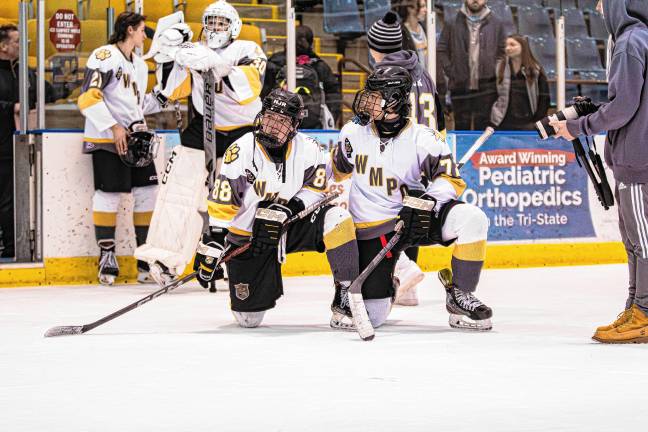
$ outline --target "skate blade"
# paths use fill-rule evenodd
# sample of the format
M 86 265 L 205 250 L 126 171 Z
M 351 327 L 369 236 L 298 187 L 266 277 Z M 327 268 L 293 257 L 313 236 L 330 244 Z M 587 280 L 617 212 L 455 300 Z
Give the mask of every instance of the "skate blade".
M 356 331 L 356 327 L 355 324 L 344 321 L 350 319 L 342 314 L 338 314 L 334 313 L 330 321 L 330 327 L 337 330 L 346 331 Z
M 492 330 L 492 323 L 490 319 L 478 320 L 471 320 L 464 316 L 460 315 L 450 314 L 449 321 L 450 327 L 462 330 L 471 331 L 488 331 Z
M 102 285 L 107 286 L 113 286 L 116 279 L 116 276 L 112 275 L 100 275 L 99 278 L 99 283 Z

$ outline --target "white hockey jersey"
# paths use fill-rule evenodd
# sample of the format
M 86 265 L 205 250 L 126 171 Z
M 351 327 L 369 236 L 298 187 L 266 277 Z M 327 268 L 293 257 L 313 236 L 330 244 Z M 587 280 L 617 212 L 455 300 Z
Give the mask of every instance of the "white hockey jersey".
M 161 109 L 158 101 L 150 94 L 145 94 L 147 86 L 148 70 L 146 62 L 134 52 L 131 59 L 127 59 L 116 45 L 105 45 L 94 50 L 87 60 L 85 78 L 77 104 L 85 117 L 84 138 L 84 152 L 100 149 L 115 151 L 113 136 L 110 127 L 118 123 L 126 128 L 135 122 L 144 121 L 144 115 L 157 112 Z
M 272 160 L 263 146 L 256 142 L 252 133 L 248 133 L 231 145 L 225 153 L 220 173 L 216 180 L 209 198 L 208 208 L 210 225 L 226 228 L 235 236 L 250 237 L 256 210 L 260 201 L 269 201 L 285 203 L 297 195 L 307 207 L 322 198 L 326 189 L 326 166 L 324 154 L 316 140 L 298 132 L 291 142 L 287 144 L 285 163 L 277 163 Z
M 242 127 L 252 125 L 257 114 L 261 109 L 261 101 L 259 97 L 263 84 L 267 58 L 261 49 L 254 41 L 236 40 L 226 47 L 213 50 L 222 58 L 233 66 L 232 72 L 216 84 L 215 107 L 215 130 L 228 131 Z M 203 79 L 199 72 L 175 64 L 166 81 L 162 93 L 170 100 L 180 99 L 191 95 L 194 108 L 199 114 L 203 114 Z
M 356 226 L 358 239 L 376 238 L 393 230 L 398 214 L 402 207 L 402 199 L 408 190 L 425 190 L 437 200 L 437 211 L 441 204 L 458 197 L 466 187 L 458 172 L 449 147 L 441 134 L 435 130 L 409 122 L 396 137 L 381 140 L 373 125 L 363 126 L 350 122 L 342 128 L 337 145 L 332 153 L 331 162 L 336 181 L 351 177 L 351 185 L 349 195 L 349 210 Z

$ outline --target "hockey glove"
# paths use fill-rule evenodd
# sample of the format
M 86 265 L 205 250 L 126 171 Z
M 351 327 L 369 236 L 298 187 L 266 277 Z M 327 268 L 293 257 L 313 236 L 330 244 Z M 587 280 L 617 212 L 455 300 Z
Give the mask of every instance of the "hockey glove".
M 403 207 L 399 213 L 399 219 L 404 222 L 401 237 L 396 247 L 402 250 L 409 246 L 415 245 L 424 240 L 428 235 L 431 224 L 432 212 L 436 204 L 436 200 L 423 192 L 413 190 L 403 199 Z
M 225 237 L 228 231 L 226 229 L 211 227 L 209 233 L 204 233 L 196 251 L 193 268 L 197 273 L 196 279 L 203 288 L 208 288 L 210 283 L 219 279 L 223 278 L 224 274 L 222 266 L 216 266 L 217 262 L 224 250 Z
M 281 239 L 283 224 L 292 216 L 305 208 L 304 203 L 298 198 L 294 197 L 285 205 L 265 201 L 260 203 L 256 212 L 253 226 L 252 243 L 251 247 L 253 255 L 257 256 L 272 248 L 277 248 Z

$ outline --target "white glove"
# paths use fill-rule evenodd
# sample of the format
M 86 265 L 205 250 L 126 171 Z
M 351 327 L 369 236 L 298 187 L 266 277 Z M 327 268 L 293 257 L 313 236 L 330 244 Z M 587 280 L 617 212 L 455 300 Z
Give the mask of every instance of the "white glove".
M 175 59 L 178 64 L 193 70 L 200 71 L 213 70 L 217 79 L 227 76 L 232 71 L 232 65 L 226 61 L 219 55 L 203 44 L 184 44 L 176 54 Z
M 163 63 L 173 61 L 180 45 L 186 42 L 190 42 L 193 36 L 193 33 L 188 25 L 184 23 L 177 23 L 164 30 L 157 40 L 157 52 L 154 57 L 155 61 L 159 63 Z

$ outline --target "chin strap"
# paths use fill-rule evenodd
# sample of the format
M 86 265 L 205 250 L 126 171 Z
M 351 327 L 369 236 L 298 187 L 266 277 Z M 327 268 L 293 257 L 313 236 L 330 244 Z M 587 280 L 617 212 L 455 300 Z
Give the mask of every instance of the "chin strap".
M 403 116 L 399 116 L 398 118 L 391 120 L 383 120 L 375 122 L 380 137 L 383 138 L 391 137 L 397 135 L 403 128 L 407 124 L 407 119 Z

